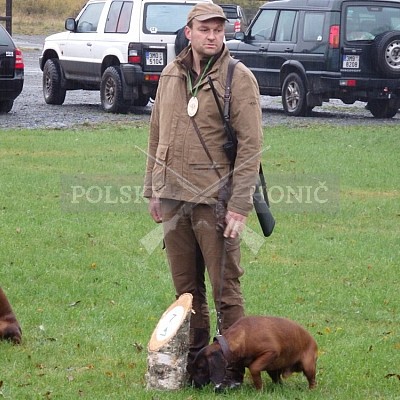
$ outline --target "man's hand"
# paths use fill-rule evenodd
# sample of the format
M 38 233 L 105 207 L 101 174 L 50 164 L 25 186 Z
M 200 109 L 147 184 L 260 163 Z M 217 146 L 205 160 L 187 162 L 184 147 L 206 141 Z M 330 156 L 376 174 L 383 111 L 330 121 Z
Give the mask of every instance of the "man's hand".
M 243 230 L 244 229 L 247 218 L 247 217 L 232 211 L 227 211 L 226 218 L 225 216 L 227 225 L 224 232 L 224 237 L 227 238 L 236 238 Z
M 154 197 L 150 199 L 149 206 L 149 211 L 153 219 L 156 223 L 160 223 L 162 222 L 161 207 L 160 199 L 155 197 Z

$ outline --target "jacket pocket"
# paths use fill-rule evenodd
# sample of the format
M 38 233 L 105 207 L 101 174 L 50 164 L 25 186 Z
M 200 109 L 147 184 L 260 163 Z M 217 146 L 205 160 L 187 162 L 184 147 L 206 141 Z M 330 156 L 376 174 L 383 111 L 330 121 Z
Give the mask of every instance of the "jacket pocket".
M 193 146 L 190 148 L 189 159 L 189 178 L 191 183 L 203 191 L 207 188 L 210 188 L 205 192 L 206 197 L 216 197 L 219 185 L 218 186 L 219 179 L 218 172 L 221 177 L 225 177 L 229 172 L 229 163 L 222 149 L 209 149 L 212 158 L 214 162 L 214 166 L 202 146 Z
M 168 146 L 166 145 L 159 144 L 156 153 L 156 159 L 154 164 L 152 176 L 152 180 L 153 190 L 157 191 L 161 189 L 165 186 L 166 180 L 166 162 L 168 151 Z
M 224 150 L 221 144 L 220 149 L 208 148 L 211 157 L 215 165 L 213 165 L 204 148 L 200 145 L 191 145 L 189 152 L 189 164 L 191 169 L 198 170 L 212 170 L 216 169 L 221 171 L 229 170 L 229 162 L 227 159 Z

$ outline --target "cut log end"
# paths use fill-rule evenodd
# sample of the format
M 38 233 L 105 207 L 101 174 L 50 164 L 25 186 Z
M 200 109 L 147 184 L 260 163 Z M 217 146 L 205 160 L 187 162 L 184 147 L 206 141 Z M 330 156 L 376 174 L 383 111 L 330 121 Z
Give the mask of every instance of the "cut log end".
M 192 308 L 192 295 L 187 293 L 180 296 L 178 300 L 171 305 L 162 316 L 155 329 L 148 344 L 148 367 L 146 375 L 147 389 L 168 390 L 175 390 L 183 388 L 186 384 L 188 379 L 186 367 L 189 348 L 189 338 L 190 320 Z

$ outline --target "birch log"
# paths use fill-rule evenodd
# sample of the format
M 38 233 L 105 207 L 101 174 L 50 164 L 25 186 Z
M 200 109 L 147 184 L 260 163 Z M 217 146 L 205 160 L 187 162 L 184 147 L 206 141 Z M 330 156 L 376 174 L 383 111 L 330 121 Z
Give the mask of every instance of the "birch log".
M 148 355 L 147 359 L 148 365 L 146 376 L 147 385 L 147 389 L 168 390 L 175 390 L 183 388 L 187 384 L 188 377 L 186 369 L 189 346 L 189 328 L 192 309 L 192 294 L 185 293 L 165 311 L 152 335 L 148 345 Z

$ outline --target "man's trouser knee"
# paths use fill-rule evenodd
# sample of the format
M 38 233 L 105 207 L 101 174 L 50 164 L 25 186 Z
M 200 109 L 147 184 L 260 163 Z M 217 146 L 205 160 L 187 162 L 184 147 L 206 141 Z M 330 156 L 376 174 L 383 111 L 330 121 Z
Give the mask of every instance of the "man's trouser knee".
M 200 204 L 195 205 L 171 200 L 161 200 L 164 231 L 164 238 L 173 280 L 177 294 L 190 293 L 194 295 L 193 308 L 195 313 L 192 317 L 191 328 L 209 329 L 209 315 L 205 290 L 204 263 L 208 271 L 212 288 L 215 305 L 221 312 L 222 330 L 228 328 L 231 324 L 244 315 L 242 297 L 239 278 L 244 274 L 240 266 L 240 239 L 224 239 L 221 233 L 216 231 L 216 220 L 213 206 Z M 202 265 L 198 253 L 199 247 L 204 261 Z

